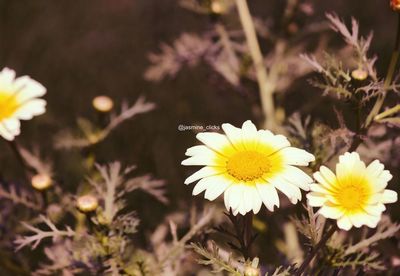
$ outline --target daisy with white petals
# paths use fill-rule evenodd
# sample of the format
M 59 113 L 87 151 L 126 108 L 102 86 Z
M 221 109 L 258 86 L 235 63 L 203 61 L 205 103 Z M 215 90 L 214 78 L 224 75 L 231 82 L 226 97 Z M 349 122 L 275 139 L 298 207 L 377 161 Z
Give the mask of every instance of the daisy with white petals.
M 331 170 L 324 166 L 321 166 L 320 170 L 314 174 L 314 178 L 319 182 L 310 186 L 311 191 L 307 196 L 310 205 L 316 207 L 321 207 L 318 212 L 326 218 L 336 219 L 338 227 L 345 230 L 349 230 L 352 226 L 359 227 L 366 225 L 372 228 L 376 227 L 385 208 L 385 203 L 392 203 L 397 201 L 397 193 L 391 190 L 385 189 L 392 176 L 389 171 L 385 170 L 383 165 L 377 159 L 367 166 L 361 161 L 358 152 L 346 153 L 339 157 L 339 162 L 336 166 L 336 176 Z
M 11 141 L 20 134 L 20 120 L 30 120 L 35 116 L 45 113 L 46 100 L 37 98 L 42 96 L 46 93 L 46 89 L 39 83 L 27 76 L 16 78 L 15 71 L 5 68 L 0 73 L 0 136 L 7 140 Z
M 228 124 L 223 124 L 222 128 L 225 134 L 213 133 L 200 133 L 196 136 L 204 145 L 195 146 L 188 149 L 186 153 L 189 158 L 183 161 L 182 165 L 195 165 L 204 167 L 186 179 L 185 185 L 200 180 L 193 189 L 193 196 L 205 191 L 205 198 L 212 201 L 223 193 L 225 205 L 228 211 L 231 209 L 234 215 L 250 212 L 258 213 L 263 203 L 272 212 L 275 206 L 279 207 L 278 190 L 285 194 L 293 204 L 297 203 L 302 197 L 300 189 L 309 190 L 309 184 L 313 182 L 309 176 L 295 166 L 306 166 L 314 160 L 314 156 L 304 150 L 292 147 L 286 137 L 274 134 L 267 130 L 258 130 L 251 121 L 246 121 L 240 129 Z

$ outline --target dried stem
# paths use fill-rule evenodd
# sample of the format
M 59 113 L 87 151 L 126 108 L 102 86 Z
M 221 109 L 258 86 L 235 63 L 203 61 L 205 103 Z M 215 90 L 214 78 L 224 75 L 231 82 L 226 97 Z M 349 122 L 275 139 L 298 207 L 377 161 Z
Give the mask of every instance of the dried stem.
M 365 127 L 368 127 L 373 121 L 375 117 L 379 112 L 382 107 L 383 104 L 386 97 L 387 92 L 386 91 L 390 85 L 393 79 L 394 74 L 399 57 L 400 53 L 400 12 L 398 15 L 398 22 L 396 40 L 394 49 L 392 53 L 391 59 L 386 77 L 384 84 L 384 90 L 383 94 L 379 96 L 375 104 L 367 118 L 365 125 Z
M 263 57 L 261 51 L 258 41 L 253 21 L 246 0 L 236 0 L 236 4 L 239 14 L 242 26 L 245 33 L 246 38 L 249 49 L 255 68 L 258 83 L 260 91 L 261 102 L 262 108 L 264 112 L 265 118 L 265 122 L 264 124 L 266 128 L 273 129 L 277 127 L 275 120 L 275 110 L 273 98 L 274 86 L 269 80 L 266 69 L 264 65 Z

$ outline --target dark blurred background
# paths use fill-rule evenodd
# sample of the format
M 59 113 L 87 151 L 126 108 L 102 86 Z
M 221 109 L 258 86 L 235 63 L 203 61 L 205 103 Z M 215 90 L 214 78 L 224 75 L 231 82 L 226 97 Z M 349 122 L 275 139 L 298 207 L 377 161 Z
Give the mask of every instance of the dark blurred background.
M 237 125 L 254 115 L 245 97 L 233 89 L 205 65 L 183 70 L 175 78 L 156 83 L 146 81 L 142 76 L 149 65 L 147 53 L 158 51 L 161 42 L 171 43 L 183 32 L 203 32 L 210 28 L 211 23 L 208 17 L 193 13 L 180 7 L 176 0 L 87 0 L 83 1 L 51 0 L 0 0 L 0 67 L 10 67 L 20 75 L 27 74 L 47 87 L 48 112 L 23 125 L 22 134 L 18 139 L 20 143 L 26 146 L 38 145 L 43 152 L 56 160 L 57 170 L 64 184 L 74 190 L 81 179 L 75 176 L 78 158 L 60 153 L 52 153 L 53 135 L 63 128 L 76 126 L 76 116 L 95 118 L 95 113 L 91 107 L 91 101 L 94 96 L 102 94 L 109 95 L 117 103 L 124 99 L 133 103 L 140 94 L 156 103 L 158 108 L 150 113 L 141 115 L 126 123 L 96 148 L 98 162 L 120 160 L 127 164 L 137 164 L 139 172 L 148 172 L 167 181 L 170 196 L 174 198 L 186 198 L 182 201 L 173 200 L 171 208 L 190 199 L 191 189 L 182 184 L 190 171 L 180 165 L 186 148 L 196 143 L 194 133 L 189 131 L 178 131 L 178 124 L 190 125 L 195 124 L 205 125 L 229 122 Z M 379 53 L 378 68 L 386 68 L 392 47 L 396 17 L 389 7 L 389 0 L 349 1 L 314 1 L 315 15 L 307 20 L 315 21 L 322 20 L 325 12 L 335 12 L 348 20 L 351 15 L 360 20 L 362 32 L 366 35 L 371 29 L 376 34 L 371 51 Z M 250 7 L 254 15 L 263 19 L 276 16 L 283 8 L 285 0 L 249 0 Z M 11 152 L 5 143 L 0 143 L 0 169 L 8 179 L 20 175 Z M 305 79 L 296 87 L 297 91 L 290 91 L 290 99 L 299 103 L 315 100 L 321 93 L 308 93 L 311 88 Z M 135 203 L 146 215 L 152 215 L 155 209 L 144 208 L 146 201 L 142 200 Z M 308 98 L 300 96 L 307 91 Z M 325 116 L 333 116 L 330 110 Z

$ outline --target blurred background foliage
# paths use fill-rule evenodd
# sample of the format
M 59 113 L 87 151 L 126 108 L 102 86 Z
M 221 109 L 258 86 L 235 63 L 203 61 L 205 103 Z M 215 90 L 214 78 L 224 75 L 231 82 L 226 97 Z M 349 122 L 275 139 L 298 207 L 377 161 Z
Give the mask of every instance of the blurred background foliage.
M 147 82 L 143 76 L 149 65 L 148 53 L 159 51 L 160 42 L 172 43 L 183 32 L 199 33 L 210 29 L 213 23 L 210 17 L 193 13 L 179 6 L 177 0 L 92 0 L 78 1 L 56 0 L 0 0 L 0 64 L 14 69 L 21 75 L 27 74 L 47 87 L 48 93 L 45 97 L 48 103 L 48 110 L 46 114 L 24 124 L 19 142 L 27 146 L 39 145 L 42 152 L 55 160 L 58 176 L 63 177 L 62 183 L 73 190 L 82 179 L 80 152 L 66 154 L 52 150 L 53 134 L 66 127 L 75 127 L 77 118 L 81 116 L 95 119 L 96 114 L 91 107 L 93 97 L 102 94 L 112 97 L 116 103 L 125 100 L 132 104 L 141 94 L 158 105 L 156 110 L 136 117 L 112 133 L 110 137 L 95 148 L 97 162 L 119 160 L 126 164 L 138 164 L 138 172 L 150 173 L 168 182 L 169 210 L 184 209 L 193 201 L 203 202 L 202 197 L 192 198 L 191 190 L 182 183 L 189 173 L 188 169 L 180 166 L 186 148 L 195 143 L 194 133 L 190 131 L 178 131 L 178 125 L 218 125 L 227 121 L 237 126 L 247 119 L 254 119 L 254 105 L 258 100 L 256 84 L 250 84 L 244 94 L 232 89 L 230 84 L 203 64 L 190 69 L 180 71 L 176 77 L 158 82 Z M 379 53 L 377 67 L 380 72 L 385 72 L 392 47 L 396 17 L 384 0 L 354 1 L 321 1 L 313 0 L 314 12 L 312 16 L 298 19 L 307 22 L 323 21 L 325 12 L 334 12 L 347 19 L 352 16 L 359 20 L 362 32 L 366 34 L 372 29 L 375 35 L 370 53 Z M 289 116 L 295 109 L 306 115 L 317 115 L 322 121 L 337 122 L 332 107 L 336 99 L 325 97 L 307 82 L 308 77 L 299 80 L 285 93 L 284 106 Z M 155 201 L 148 201 L 147 194 L 133 197 L 129 204 L 137 210 L 142 221 L 141 227 L 154 227 L 165 213 L 165 206 Z M 264 20 L 272 19 L 278 22 L 287 1 L 275 0 L 250 0 L 249 4 L 252 14 Z M 16 179 L 23 177 L 6 143 L 0 143 L 0 170 L 3 178 Z M 269 224 L 281 225 L 288 213 L 293 214 L 293 208 L 281 209 L 282 216 L 274 216 Z M 260 242 L 267 242 L 270 237 L 282 235 L 272 227 Z M 341 38 L 331 33 L 329 43 L 342 44 Z M 265 260 L 270 262 L 279 257 L 263 251 Z M 394 213 L 393 217 L 399 219 L 399 215 Z

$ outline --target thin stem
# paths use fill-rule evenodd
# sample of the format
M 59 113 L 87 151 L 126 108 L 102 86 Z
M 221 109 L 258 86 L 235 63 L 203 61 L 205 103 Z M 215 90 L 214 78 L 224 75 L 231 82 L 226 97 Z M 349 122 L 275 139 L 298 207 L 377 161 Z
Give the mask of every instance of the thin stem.
M 19 149 L 19 147 L 15 139 L 11 141 L 7 141 L 7 142 L 15 156 L 18 161 L 22 167 L 26 177 L 29 181 L 29 177 L 32 172 L 33 172 L 31 168 L 28 166 Z
M 400 12 L 398 15 L 398 21 L 397 32 L 394 50 L 393 50 L 388 70 L 385 80 L 384 85 L 384 92 L 379 96 L 366 120 L 365 127 L 368 127 L 373 121 L 375 117 L 379 112 L 382 107 L 383 104 L 386 97 L 387 92 L 386 91 L 389 87 L 392 82 L 397 63 L 398 63 L 399 56 L 400 52 Z
M 260 95 L 262 108 L 264 112 L 265 118 L 265 127 L 272 129 L 276 129 L 275 114 L 275 110 L 273 97 L 273 93 L 275 89 L 275 85 L 270 82 L 267 73 L 266 69 L 264 65 L 263 57 L 261 51 L 257 38 L 256 32 L 252 18 L 249 10 L 248 5 L 246 0 L 236 0 L 236 4 L 239 15 L 241 22 L 246 38 L 249 49 L 255 68 L 258 83 L 260 91 Z
M 322 249 L 325 245 L 329 239 L 335 232 L 337 229 L 337 225 L 335 224 L 331 226 L 331 227 L 306 257 L 301 265 L 297 271 L 296 270 L 295 276 L 300 276 L 304 273 L 308 266 L 311 262 L 320 249 Z
M 227 214 L 232 223 L 235 230 L 235 237 L 239 243 L 239 247 L 237 248 L 242 254 L 245 260 L 249 259 L 251 256 L 250 252 L 251 246 L 255 239 L 257 235 L 253 235 L 252 226 L 253 219 L 254 213 L 250 212 L 243 216 L 240 215 L 234 216 L 231 210 L 229 214 Z
M 375 116 L 374 120 L 377 121 L 379 121 L 385 118 L 398 112 L 400 112 L 400 104 L 397 104 L 397 105 L 393 107 L 388 109 L 381 113 Z

